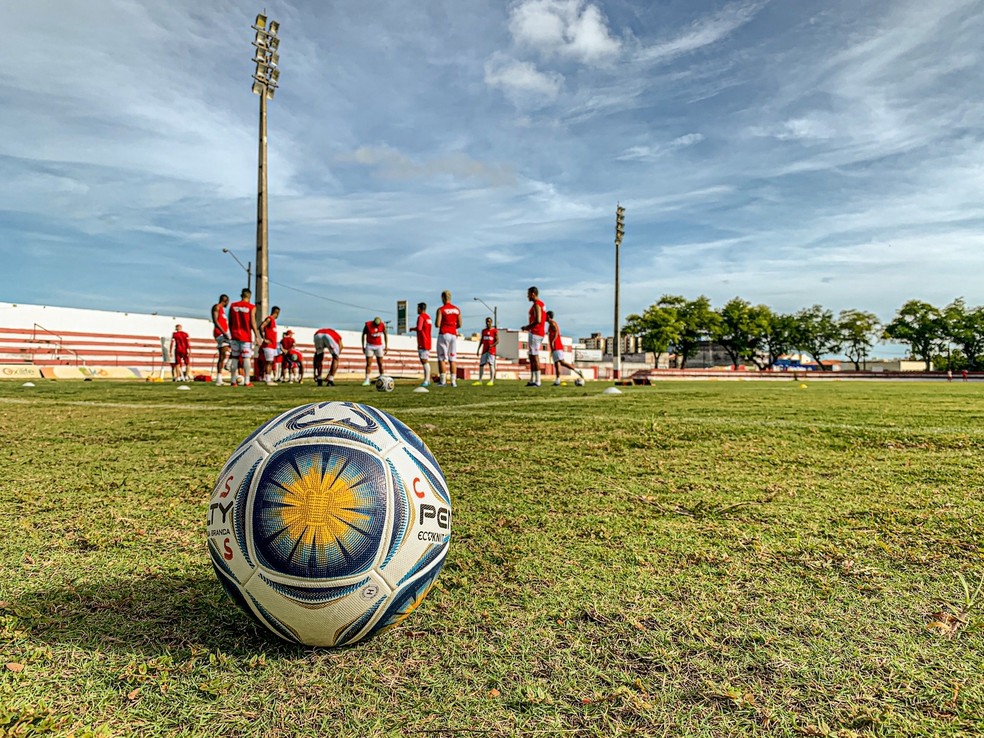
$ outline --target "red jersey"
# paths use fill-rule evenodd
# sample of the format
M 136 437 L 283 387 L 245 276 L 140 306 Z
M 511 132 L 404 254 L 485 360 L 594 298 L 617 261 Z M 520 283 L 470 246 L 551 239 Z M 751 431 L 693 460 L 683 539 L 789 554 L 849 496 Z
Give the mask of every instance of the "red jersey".
M 229 320 L 231 339 L 247 343 L 252 341 L 252 334 L 253 314 L 255 310 L 255 306 L 247 301 L 243 300 L 230 305 L 229 310 Z
M 545 336 L 546 314 L 544 303 L 540 300 L 536 299 L 530 309 L 529 314 L 529 319 L 528 324 L 532 327 L 528 330 L 532 335 Z M 541 322 L 535 324 L 536 316 L 536 309 L 538 306 L 540 310 L 540 318 Z
M 276 321 L 273 316 L 269 316 L 266 321 L 266 327 L 264 333 L 263 347 L 274 348 L 277 344 L 277 330 Z
M 497 328 L 483 328 L 481 335 L 481 349 L 482 353 L 487 353 L 491 355 L 496 355 L 496 348 Z
M 450 303 L 446 303 L 437 310 L 437 314 L 439 317 L 439 334 L 456 334 L 459 326 L 461 313 L 459 308 Z
M 417 341 L 417 346 L 418 350 L 431 350 L 432 346 L 432 322 L 430 316 L 425 312 L 418 315 L 415 329 Z
M 174 350 L 176 355 L 184 355 L 188 353 L 190 348 L 190 339 L 188 334 L 183 331 L 175 331 L 172 335 L 172 340 L 174 344 Z
M 284 352 L 286 353 L 290 352 L 293 348 L 296 342 L 293 336 L 284 336 L 281 341 L 281 346 Z
M 213 337 L 218 337 L 229 333 L 229 326 L 225 310 L 218 302 L 213 308 L 214 317 L 213 321 L 218 327 L 213 329 Z
M 337 345 L 340 352 L 342 348 L 342 341 L 341 336 L 337 332 L 332 329 L 328 328 L 322 328 L 316 331 L 315 335 L 326 335 L 330 337 Z
M 385 323 L 381 323 L 377 324 L 372 321 L 368 321 L 365 328 L 366 334 L 366 345 L 373 347 L 382 346 L 384 343 Z
M 548 337 L 550 351 L 563 351 L 564 349 L 561 334 L 559 330 L 559 326 L 555 328 L 556 323 L 549 323 L 549 339 Z

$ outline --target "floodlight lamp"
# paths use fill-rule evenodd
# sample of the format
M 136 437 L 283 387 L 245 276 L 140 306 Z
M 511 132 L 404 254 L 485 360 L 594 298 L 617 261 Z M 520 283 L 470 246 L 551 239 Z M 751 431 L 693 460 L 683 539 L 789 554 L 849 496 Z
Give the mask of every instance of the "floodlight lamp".
M 270 100 L 274 99 L 275 91 L 276 87 L 267 85 L 266 88 L 266 99 Z
M 259 31 L 254 40 L 253 45 L 258 49 L 264 51 L 268 48 L 267 43 L 267 37 Z
M 271 21 L 269 27 L 269 33 L 272 35 L 277 35 L 279 28 L 279 22 L 275 21 Z
M 268 36 L 266 40 L 267 46 L 271 51 L 275 51 L 278 49 L 280 41 L 279 37 L 275 36 Z
M 262 29 L 266 27 L 267 17 L 263 14 L 257 14 L 255 22 L 254 27 Z
M 252 93 L 259 95 L 263 95 L 265 85 L 259 81 L 254 78 L 254 82 L 252 86 Z
M 280 73 L 280 69 L 272 68 L 269 73 L 269 78 L 272 83 L 276 85 L 279 79 Z
M 271 66 L 277 66 L 279 63 L 279 54 L 275 53 L 270 53 L 267 57 L 267 63 Z

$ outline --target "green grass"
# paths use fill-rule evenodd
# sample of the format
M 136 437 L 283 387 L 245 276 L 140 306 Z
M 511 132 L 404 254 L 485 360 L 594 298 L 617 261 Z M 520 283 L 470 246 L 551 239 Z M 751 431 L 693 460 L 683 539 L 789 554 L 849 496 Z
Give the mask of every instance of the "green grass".
M 232 390 L 199 385 L 180 393 L 171 385 L 45 382 L 32 389 L 0 382 L 0 735 L 499 736 L 971 736 L 984 732 L 984 597 L 975 589 L 984 575 L 984 387 L 975 384 L 829 383 L 668 383 L 605 397 L 601 386 L 527 389 L 514 382 L 413 395 L 407 382 L 385 395 L 354 385 L 318 389 L 310 385 Z M 454 503 L 454 536 L 445 569 L 424 604 L 398 628 L 368 643 L 337 651 L 294 648 L 259 630 L 225 598 L 211 571 L 204 541 L 206 506 L 219 469 L 234 447 L 256 426 L 287 408 L 322 398 L 364 401 L 397 415 L 424 438 L 448 476 Z

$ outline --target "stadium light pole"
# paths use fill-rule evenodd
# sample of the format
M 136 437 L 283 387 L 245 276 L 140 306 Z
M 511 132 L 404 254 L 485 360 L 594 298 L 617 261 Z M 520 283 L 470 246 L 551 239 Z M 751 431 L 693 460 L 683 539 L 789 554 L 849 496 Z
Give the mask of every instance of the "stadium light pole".
M 247 274 L 247 286 L 250 287 L 252 280 L 252 264 L 251 260 L 245 267 L 238 257 L 228 248 L 223 248 L 222 251 L 230 255 L 236 262 Z
M 252 28 L 256 31 L 253 43 L 255 50 L 253 60 L 257 64 L 253 77 L 252 91 L 259 96 L 258 189 L 257 217 L 256 258 L 257 263 L 255 299 L 259 315 L 264 316 L 268 313 L 269 297 L 268 229 L 267 206 L 267 100 L 272 100 L 279 83 L 279 22 L 269 21 L 265 14 L 258 14 Z
M 614 336 L 613 359 L 613 379 L 619 379 L 621 371 L 621 344 L 619 290 L 619 255 L 621 242 L 624 235 L 624 219 L 625 209 L 617 203 L 616 214 L 615 241 L 615 279 L 614 302 Z
M 473 297 L 473 300 L 480 302 L 484 306 L 493 314 L 493 318 L 494 326 L 497 330 L 497 306 L 491 307 L 483 300 L 477 297 Z

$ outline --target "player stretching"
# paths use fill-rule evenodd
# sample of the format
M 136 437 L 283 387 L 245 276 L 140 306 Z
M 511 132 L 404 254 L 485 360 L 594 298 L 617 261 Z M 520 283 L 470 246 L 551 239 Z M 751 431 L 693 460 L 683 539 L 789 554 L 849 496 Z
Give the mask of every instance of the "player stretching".
M 189 335 L 182 330 L 182 326 L 178 323 L 172 335 L 170 345 L 170 351 L 172 358 L 171 369 L 172 367 L 172 381 L 189 381 L 189 363 L 190 341 Z M 183 367 L 183 370 L 179 372 L 179 367 Z
M 488 364 L 490 368 L 490 379 L 486 386 L 493 386 L 496 372 L 496 349 L 498 342 L 497 328 L 493 327 L 493 319 L 487 316 L 485 328 L 482 331 L 479 345 L 477 353 L 480 357 L 479 376 L 477 381 L 473 383 L 473 387 L 481 385 L 484 372 L 484 367 Z
M 423 368 L 424 378 L 421 386 L 426 387 L 430 385 L 430 365 L 429 360 L 432 343 L 431 328 L 432 330 L 432 322 L 430 316 L 426 313 L 427 305 L 423 301 L 417 304 L 417 312 L 418 314 L 416 326 L 409 329 L 409 332 L 416 332 L 418 356 Z
M 450 302 L 451 295 L 450 291 L 443 291 L 441 295 L 442 305 L 436 312 L 436 323 L 438 330 L 438 337 L 437 352 L 439 376 L 437 385 L 456 387 L 456 343 L 457 333 L 461 325 L 461 310 Z M 445 363 L 449 368 L 448 375 L 449 381 L 445 379 Z
M 528 345 L 531 378 L 526 387 L 540 387 L 540 376 L 539 355 L 545 335 L 546 318 L 544 304 L 538 297 L 538 289 L 535 285 L 528 288 L 527 296 L 532 305 L 529 312 L 529 323 L 522 328 L 528 331 Z
M 325 380 L 328 386 L 334 386 L 334 378 L 338 364 L 338 358 L 343 345 L 340 335 L 335 331 L 329 328 L 321 328 L 313 336 L 315 350 L 313 362 L 314 379 L 318 387 L 323 385 L 322 374 L 324 354 L 327 349 L 331 356 L 330 367 Z
M 236 387 L 240 368 L 244 377 L 245 386 L 252 386 L 251 373 L 252 341 L 255 336 L 259 343 L 260 335 L 256 321 L 255 306 L 249 300 L 252 291 L 244 288 L 241 292 L 241 300 L 229 306 L 229 323 L 231 338 L 231 350 L 230 355 L 233 360 L 234 374 L 232 378 L 232 386 Z
M 378 315 L 371 321 L 366 322 L 362 332 L 362 345 L 366 358 L 364 386 L 370 385 L 370 374 L 372 358 L 375 357 L 378 370 L 380 376 L 384 374 L 383 363 L 383 358 L 388 348 L 388 336 L 385 325 Z
M 569 369 L 578 375 L 582 381 L 584 376 L 582 371 L 564 359 L 564 351 L 560 329 L 558 324 L 554 319 L 554 315 L 553 311 L 547 311 L 548 333 L 549 346 L 555 370 L 556 378 L 552 385 L 557 386 L 561 385 L 560 372 L 560 368 L 564 367 Z
M 287 330 L 282 338 L 280 343 L 281 351 L 282 381 L 289 382 L 295 382 L 295 376 L 298 384 L 303 383 L 303 361 L 302 356 L 296 346 L 296 341 L 293 336 L 293 331 Z
M 229 302 L 229 297 L 225 294 L 221 294 L 217 303 L 212 306 L 211 313 L 213 325 L 213 335 L 215 339 L 218 351 L 218 360 L 216 366 L 216 377 L 215 386 L 223 386 L 222 375 L 229 357 L 231 336 L 225 309 Z M 230 380 L 235 381 L 232 375 Z
M 271 385 L 275 383 L 274 371 L 278 350 L 277 329 L 276 320 L 281 312 L 279 306 L 273 306 L 270 315 L 264 318 L 258 329 L 262 338 L 262 348 L 258 363 L 259 365 L 257 375 L 258 379 L 262 378 L 266 384 Z

